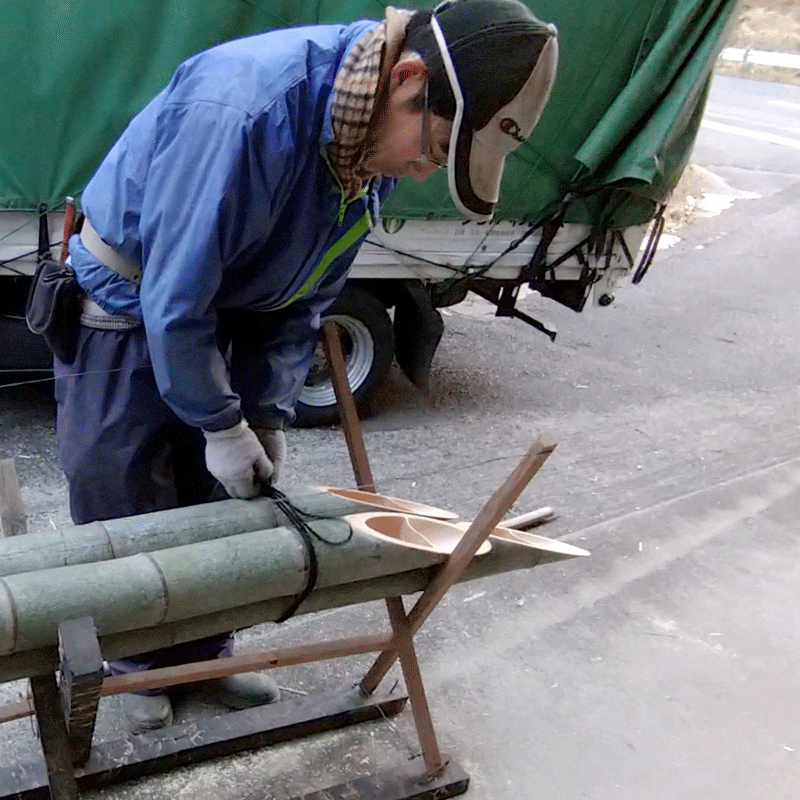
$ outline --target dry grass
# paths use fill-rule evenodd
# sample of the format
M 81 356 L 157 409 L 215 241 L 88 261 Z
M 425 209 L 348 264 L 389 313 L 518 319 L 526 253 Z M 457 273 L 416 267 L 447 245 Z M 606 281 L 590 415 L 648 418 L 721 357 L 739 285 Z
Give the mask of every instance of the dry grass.
M 741 6 L 736 25 L 729 38 L 727 46 L 779 52 L 800 52 L 800 0 L 768 0 L 764 2 L 744 2 Z M 725 75 L 800 85 L 800 71 L 742 63 L 721 61 L 717 66 L 716 73 Z
M 719 62 L 715 69 L 716 74 L 766 81 L 800 85 L 800 71 L 787 69 L 734 62 Z
M 728 42 L 730 46 L 782 52 L 800 52 L 800 2 L 751 3 L 746 1 L 741 9 L 736 26 Z

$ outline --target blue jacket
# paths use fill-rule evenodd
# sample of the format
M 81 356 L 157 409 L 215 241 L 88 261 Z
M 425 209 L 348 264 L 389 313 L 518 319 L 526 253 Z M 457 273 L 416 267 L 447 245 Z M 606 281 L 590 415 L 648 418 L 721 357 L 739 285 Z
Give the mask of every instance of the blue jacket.
M 164 399 L 186 423 L 211 430 L 234 425 L 243 414 L 290 419 L 313 356 L 320 316 L 342 289 L 350 265 L 367 232 L 365 211 L 375 214 L 394 186 L 395 179 L 376 177 L 363 196 L 347 204 L 321 150 L 333 139 L 330 115 L 334 77 L 348 50 L 376 22 L 367 20 L 345 25 L 329 25 L 283 29 L 225 43 L 190 58 L 179 66 L 169 84 L 134 118 L 99 167 L 82 195 L 82 209 L 105 242 L 144 268 L 140 290 L 97 261 L 74 236 L 69 245 L 73 265 L 82 288 L 108 312 L 143 320 L 156 381 Z M 248 359 L 241 383 L 250 387 L 244 399 L 231 388 L 229 370 L 216 341 L 218 318 L 227 309 L 269 310 L 286 307 L 267 319 L 272 321 Z

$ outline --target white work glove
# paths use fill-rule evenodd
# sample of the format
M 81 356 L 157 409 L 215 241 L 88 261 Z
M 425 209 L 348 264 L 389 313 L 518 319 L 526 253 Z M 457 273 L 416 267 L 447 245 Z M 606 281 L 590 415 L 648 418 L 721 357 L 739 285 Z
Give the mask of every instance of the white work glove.
M 260 494 L 260 482 L 269 482 L 273 475 L 274 467 L 258 438 L 245 420 L 241 420 L 238 424 L 230 428 L 218 431 L 203 431 L 206 438 L 206 465 L 210 473 L 218 480 L 229 495 L 234 498 L 251 498 Z
M 286 459 L 287 449 L 285 433 L 283 429 L 273 429 L 254 427 L 253 430 L 264 448 L 273 466 L 273 472 L 271 481 L 272 485 L 277 485 L 282 469 Z

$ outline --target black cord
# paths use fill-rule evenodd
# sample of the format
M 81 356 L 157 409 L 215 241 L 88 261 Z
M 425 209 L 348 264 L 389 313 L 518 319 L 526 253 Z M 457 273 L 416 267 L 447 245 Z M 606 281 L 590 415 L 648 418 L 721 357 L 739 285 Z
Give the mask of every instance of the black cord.
M 338 541 L 329 540 L 321 536 L 309 526 L 307 520 L 315 518 L 292 505 L 287 496 L 276 488 L 268 484 L 263 484 L 261 493 L 274 500 L 276 506 L 281 510 L 298 532 L 305 546 L 308 564 L 308 579 L 303 591 L 298 594 L 289 607 L 275 622 L 281 623 L 292 617 L 300 606 L 315 588 L 318 574 L 318 560 L 313 538 L 332 546 L 342 546 L 351 540 L 354 533 L 351 526 L 345 539 Z

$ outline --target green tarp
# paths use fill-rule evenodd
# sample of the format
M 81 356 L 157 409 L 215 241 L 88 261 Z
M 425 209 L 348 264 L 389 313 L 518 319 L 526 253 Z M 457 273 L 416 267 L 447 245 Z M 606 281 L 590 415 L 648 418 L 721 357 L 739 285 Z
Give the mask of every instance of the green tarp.
M 508 160 L 497 218 L 538 221 L 566 198 L 566 221 L 587 221 L 612 227 L 648 221 L 676 182 L 689 157 L 703 108 L 711 72 L 738 0 L 595 0 L 591 4 L 565 0 L 534 0 L 528 4 L 540 18 L 558 25 L 561 54 L 558 76 L 549 105 L 529 141 Z M 193 0 L 115 0 L 30 0 L 26 3 L 0 3 L 0 27 L 7 43 L 0 53 L 4 113 L 0 119 L 0 208 L 15 209 L 58 208 L 67 195 L 78 196 L 95 167 L 128 120 L 165 84 L 177 64 L 187 55 L 226 39 L 284 25 L 381 17 L 386 4 L 377 0 Z M 459 218 L 448 195 L 443 171 L 422 184 L 404 180 L 384 211 L 389 215 L 411 218 Z

